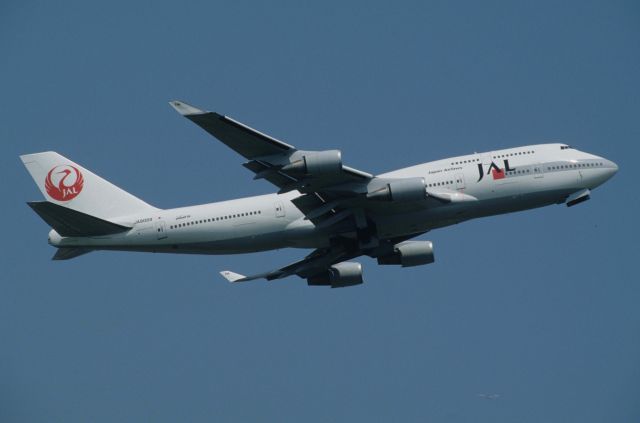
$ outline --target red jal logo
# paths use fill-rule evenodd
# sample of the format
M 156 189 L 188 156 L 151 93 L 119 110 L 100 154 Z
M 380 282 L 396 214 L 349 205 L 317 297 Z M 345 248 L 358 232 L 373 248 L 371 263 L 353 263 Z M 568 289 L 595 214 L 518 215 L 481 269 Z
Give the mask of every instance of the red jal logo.
M 84 179 L 81 173 L 76 167 L 68 165 L 61 165 L 53 168 L 49 171 L 45 180 L 45 187 L 49 196 L 58 201 L 68 201 L 76 197 L 83 190 Z

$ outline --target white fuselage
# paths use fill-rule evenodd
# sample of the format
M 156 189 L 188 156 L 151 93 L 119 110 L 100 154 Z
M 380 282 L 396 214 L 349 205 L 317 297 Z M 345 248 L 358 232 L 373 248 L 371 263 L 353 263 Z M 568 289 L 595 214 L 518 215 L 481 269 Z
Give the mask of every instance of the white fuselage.
M 399 205 L 392 203 L 382 203 L 370 212 L 380 239 L 403 237 L 479 217 L 500 214 L 564 202 L 568 196 L 582 189 L 593 189 L 608 180 L 617 170 L 617 166 L 609 160 L 559 144 L 542 144 L 468 155 L 430 162 L 377 175 L 381 178 L 423 177 L 428 188 L 454 190 L 475 197 L 477 201 L 455 203 L 421 202 Z M 163 210 L 111 219 L 116 223 L 132 227 L 129 231 L 113 235 L 94 237 L 62 237 L 52 230 L 49 235 L 49 242 L 56 247 L 86 247 L 94 249 L 205 254 L 228 254 L 252 252 L 287 247 L 316 248 L 328 246 L 331 232 L 315 225 L 291 201 L 301 193 L 293 191 L 283 194 L 270 194 L 215 203 Z

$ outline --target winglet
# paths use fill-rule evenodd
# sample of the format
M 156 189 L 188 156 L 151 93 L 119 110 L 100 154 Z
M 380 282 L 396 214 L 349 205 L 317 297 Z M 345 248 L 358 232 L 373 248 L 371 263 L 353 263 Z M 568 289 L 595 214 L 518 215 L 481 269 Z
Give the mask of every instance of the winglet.
M 220 274 L 228 281 L 232 283 L 235 282 L 241 282 L 247 280 L 246 276 L 230 271 L 226 270 L 225 271 L 221 271 Z
M 184 116 L 202 114 L 206 113 L 206 112 L 184 102 L 177 100 L 175 100 L 168 103 L 179 113 Z

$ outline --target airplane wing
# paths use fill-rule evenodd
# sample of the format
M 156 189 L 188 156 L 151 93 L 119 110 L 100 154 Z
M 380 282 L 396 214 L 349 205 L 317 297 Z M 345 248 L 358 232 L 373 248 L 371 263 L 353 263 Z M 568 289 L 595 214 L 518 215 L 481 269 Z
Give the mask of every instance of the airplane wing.
M 250 281 L 258 279 L 263 279 L 272 280 L 284 278 L 292 275 L 296 275 L 307 280 L 309 284 L 317 284 L 308 281 L 319 275 L 326 274 L 331 266 L 361 256 L 366 255 L 375 258 L 388 252 L 388 247 L 400 242 L 413 238 L 422 234 L 423 232 L 405 236 L 387 239 L 380 245 L 373 248 L 362 248 L 353 243 L 343 242 L 338 242 L 334 245 L 330 247 L 317 249 L 301 260 L 295 262 L 278 269 L 262 273 L 247 276 L 228 270 L 221 271 L 220 274 L 228 281 L 232 283 Z
M 363 254 L 362 252 L 353 253 L 349 253 L 343 248 L 338 247 L 336 248 L 329 248 L 317 249 L 303 259 L 278 269 L 258 274 L 247 276 L 227 270 L 219 272 L 226 280 L 233 283 L 238 282 L 244 282 L 259 279 L 263 279 L 272 280 L 284 278 L 292 275 L 296 275 L 302 278 L 309 278 L 326 271 L 332 265 L 337 263 Z
M 374 175 L 342 165 L 340 151 L 332 150 L 318 152 L 299 150 L 293 146 L 269 136 L 226 116 L 214 112 L 204 111 L 181 101 L 171 101 L 170 105 L 179 113 L 193 122 L 248 160 L 243 166 L 255 173 L 254 179 L 265 179 L 278 187 L 281 193 L 293 190 L 311 194 L 324 194 L 324 198 L 334 198 L 354 195 L 353 187 L 345 188 L 345 185 L 365 185 Z
M 295 149 L 294 147 L 251 128 L 226 116 L 213 112 L 204 111 L 180 101 L 169 102 L 174 109 L 247 159 L 253 159 L 259 157 L 277 154 L 285 154 Z

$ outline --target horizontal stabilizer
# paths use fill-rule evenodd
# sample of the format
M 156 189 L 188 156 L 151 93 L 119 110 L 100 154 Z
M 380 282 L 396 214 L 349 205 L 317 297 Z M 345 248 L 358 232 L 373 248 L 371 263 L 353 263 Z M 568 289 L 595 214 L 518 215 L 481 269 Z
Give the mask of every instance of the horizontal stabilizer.
M 94 250 L 87 248 L 69 247 L 71 248 L 59 248 L 56 252 L 52 259 L 53 260 L 66 260 L 71 259 L 90 252 Z
M 123 232 L 131 228 L 117 224 L 65 207 L 46 201 L 40 202 L 28 202 L 27 204 L 48 224 L 62 236 L 70 237 L 87 236 L 97 236 L 108 235 Z

